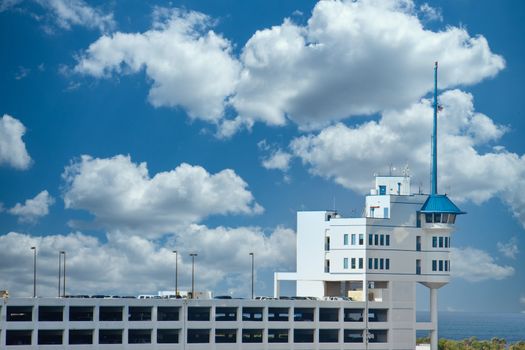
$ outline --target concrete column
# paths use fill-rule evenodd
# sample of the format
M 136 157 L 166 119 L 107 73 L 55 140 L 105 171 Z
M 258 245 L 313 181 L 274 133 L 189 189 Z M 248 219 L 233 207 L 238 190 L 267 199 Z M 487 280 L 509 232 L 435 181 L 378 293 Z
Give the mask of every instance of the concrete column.
M 433 328 L 430 333 L 431 350 L 438 350 L 438 312 L 437 308 L 438 294 L 438 288 L 430 288 L 430 317 Z
M 280 281 L 279 281 L 276 273 L 274 273 L 274 298 L 279 298 L 280 294 Z

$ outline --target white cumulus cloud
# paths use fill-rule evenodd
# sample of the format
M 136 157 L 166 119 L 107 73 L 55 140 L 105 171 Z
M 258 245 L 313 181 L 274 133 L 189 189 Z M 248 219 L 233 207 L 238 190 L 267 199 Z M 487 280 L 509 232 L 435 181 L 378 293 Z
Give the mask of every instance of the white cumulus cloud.
M 292 155 L 279 149 L 270 154 L 269 156 L 262 160 L 262 166 L 267 169 L 275 169 L 283 171 L 287 171 L 289 169 L 289 165 Z
M 453 276 L 462 278 L 466 280 L 474 282 L 493 279 L 498 280 L 508 278 L 514 274 L 515 270 L 512 266 L 504 265 L 499 265 L 487 252 L 474 248 L 469 247 L 465 248 L 451 248 L 451 272 Z
M 272 125 L 284 125 L 288 117 L 303 128 L 317 128 L 353 115 L 373 114 L 387 109 L 404 108 L 432 90 L 432 64 L 438 60 L 441 67 L 440 86 L 444 88 L 477 83 L 485 78 L 495 76 L 505 65 L 503 58 L 492 53 L 485 38 L 481 36 L 470 36 L 464 28 L 450 27 L 437 32 L 426 29 L 414 12 L 414 4 L 410 1 L 392 0 L 386 1 L 365 0 L 361 1 L 320 1 L 315 7 L 306 26 L 299 26 L 287 18 L 282 25 L 258 31 L 250 39 L 244 47 L 241 59 L 244 68 L 232 103 L 242 117 L 253 120 L 261 120 Z M 425 12 L 430 12 L 427 5 Z
M 20 222 L 25 222 L 34 223 L 39 219 L 49 214 L 49 207 L 54 204 L 55 201 L 53 197 L 49 194 L 47 190 L 42 191 L 32 199 L 27 199 L 24 204 L 18 203 L 12 208 L 8 210 L 10 214 L 18 216 Z
M 111 158 L 95 158 L 85 155 L 64 169 L 63 178 L 65 182 L 64 199 L 66 208 L 87 210 L 95 216 L 96 223 L 111 229 L 122 229 L 140 231 L 144 234 L 157 234 L 171 231 L 178 225 L 197 222 L 211 215 L 240 214 L 257 214 L 263 211 L 262 207 L 256 203 L 252 194 L 247 188 L 248 184 L 232 170 L 226 169 L 212 175 L 202 167 L 183 164 L 170 171 L 160 172 L 150 177 L 146 163 L 137 164 L 132 162 L 129 156 L 118 155 Z
M 93 29 L 97 29 L 103 32 L 111 31 L 115 26 L 115 22 L 112 13 L 105 13 L 100 10 L 91 6 L 83 0 L 36 0 L 37 3 L 52 13 L 52 17 L 58 26 L 65 29 L 70 29 L 73 25 L 81 26 Z
M 199 118 L 215 123 L 223 117 L 226 97 L 233 93 L 240 67 L 237 61 L 231 57 L 231 46 L 230 42 L 210 29 L 212 22 L 209 17 L 201 13 L 189 11 L 157 9 L 153 28 L 143 33 L 115 33 L 110 36 L 103 36 L 93 43 L 80 58 L 75 68 L 75 72 L 91 75 L 95 77 L 108 77 L 114 74 L 136 73 L 144 69 L 153 84 L 149 92 L 149 101 L 155 106 L 184 107 L 192 118 Z
M 9 115 L 5 114 L 0 119 L 0 165 L 7 165 L 22 170 L 28 169 L 31 164 L 31 158 L 26 150 L 26 146 L 22 138 L 26 131 L 25 126 L 17 119 Z
M 294 155 L 300 158 L 313 174 L 329 178 L 350 189 L 363 193 L 372 187 L 373 173 L 385 171 L 389 164 L 394 164 L 401 168 L 408 163 L 413 179 L 413 185 L 428 191 L 430 158 L 430 145 L 432 125 L 432 109 L 430 100 L 424 99 L 400 111 L 385 111 L 379 120 L 362 123 L 354 127 L 338 124 L 326 128 L 319 133 L 306 135 L 294 139 L 290 145 Z M 473 95 L 457 90 L 442 92 L 439 99 L 444 109 L 439 113 L 438 156 L 438 191 L 449 193 L 458 201 L 470 200 L 479 204 L 493 197 L 499 198 L 506 204 L 521 223 L 525 226 L 525 199 L 518 194 L 525 190 L 525 157 L 507 150 L 502 146 L 491 147 L 506 131 L 508 127 L 495 124 L 487 115 L 474 111 Z
M 512 237 L 507 243 L 499 242 L 497 242 L 497 247 L 500 252 L 507 257 L 513 259 L 515 259 L 517 254 L 519 253 L 518 243 L 516 237 Z
M 155 293 L 159 290 L 173 290 L 175 257 L 171 250 L 178 250 L 179 290 L 191 290 L 191 259 L 188 254 L 195 251 L 198 255 L 196 261 L 196 290 L 211 290 L 217 293 L 233 292 L 238 296 L 246 296 L 249 292 L 250 285 L 239 281 L 250 281 L 250 262 L 248 252 L 255 252 L 256 272 L 262 272 L 266 269 L 293 269 L 295 256 L 295 233 L 291 230 L 278 227 L 268 233 L 257 227 L 224 228 L 209 228 L 202 226 L 190 226 L 161 242 L 134 235 L 117 233 L 109 234 L 104 242 L 97 238 L 77 232 L 66 235 L 52 235 L 39 237 L 13 232 L 0 236 L 0 249 L 3 253 L 3 262 L 0 266 L 0 278 L 3 288 L 9 289 L 11 296 L 27 296 L 32 294 L 32 255 L 31 246 L 36 246 L 38 255 L 37 291 L 39 296 L 55 296 L 57 281 L 57 256 L 59 251 L 64 250 L 67 256 L 67 294 L 99 294 L 134 295 L 146 293 Z M 265 284 L 257 279 L 257 288 L 261 289 Z

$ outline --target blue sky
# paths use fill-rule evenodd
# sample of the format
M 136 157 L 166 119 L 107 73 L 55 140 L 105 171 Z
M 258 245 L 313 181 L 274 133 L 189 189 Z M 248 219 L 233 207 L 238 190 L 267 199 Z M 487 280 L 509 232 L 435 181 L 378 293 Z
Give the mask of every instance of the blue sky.
M 467 214 L 459 219 L 453 241 L 453 281 L 440 291 L 442 310 L 525 311 L 524 227 L 525 223 L 525 170 L 521 92 L 525 74 L 523 4 L 516 2 L 443 1 L 439 2 L 383 1 L 334 2 L 294 1 L 247 1 L 113 2 L 72 0 L 30 1 L 0 1 L 0 204 L 0 258 L 0 289 L 9 289 L 13 295 L 31 295 L 31 245 L 39 246 L 39 295 L 55 295 L 57 251 L 67 250 L 71 293 L 151 293 L 173 286 L 173 248 L 180 251 L 181 286 L 190 286 L 190 252 L 197 251 L 198 285 L 224 294 L 249 295 L 249 251 L 256 251 L 258 294 L 272 294 L 272 272 L 294 270 L 295 211 L 337 208 L 344 216 L 360 215 L 373 174 L 408 165 L 413 177 L 413 191 L 428 189 L 431 108 L 429 103 L 434 60 L 440 61 L 440 183 L 440 189 L 450 195 Z

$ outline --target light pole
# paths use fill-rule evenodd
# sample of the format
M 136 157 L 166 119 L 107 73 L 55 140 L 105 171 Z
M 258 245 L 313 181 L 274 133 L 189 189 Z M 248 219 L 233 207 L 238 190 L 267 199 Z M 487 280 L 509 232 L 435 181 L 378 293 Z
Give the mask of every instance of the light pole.
M 249 254 L 251 257 L 251 299 L 254 299 L 254 254 L 255 253 L 251 252 Z
M 66 253 L 65 251 L 61 251 L 60 254 L 63 254 L 64 258 L 63 263 L 63 293 L 62 293 L 64 298 L 66 295 Z
M 192 258 L 192 299 L 196 298 L 195 297 L 194 291 L 195 292 L 194 286 L 195 274 L 195 270 L 194 265 L 195 267 L 194 261 L 195 263 L 195 257 L 199 254 L 195 253 L 191 253 L 189 254 Z
M 34 251 L 33 272 L 33 297 L 36 298 L 36 256 L 37 250 L 35 246 L 34 246 L 30 249 Z
M 61 274 L 62 262 L 61 260 L 62 256 L 62 252 L 60 251 L 59 250 L 58 268 L 58 296 L 60 299 L 61 293 Z
M 175 297 L 179 296 L 178 295 L 178 251 L 176 250 L 171 251 L 175 254 L 175 290 Z

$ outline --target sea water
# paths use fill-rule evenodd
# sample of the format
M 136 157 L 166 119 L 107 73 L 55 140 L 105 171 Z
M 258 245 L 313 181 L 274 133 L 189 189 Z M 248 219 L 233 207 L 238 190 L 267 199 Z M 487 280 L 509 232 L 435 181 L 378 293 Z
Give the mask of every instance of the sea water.
M 525 341 L 525 313 L 493 313 L 471 312 L 439 312 L 438 317 L 438 330 L 439 338 L 458 340 L 474 337 L 484 340 L 489 340 L 495 337 L 506 339 L 507 343 L 521 341 Z M 429 312 L 417 312 L 417 321 L 429 322 L 430 318 Z M 428 335 L 426 331 L 418 331 L 416 336 L 421 337 Z

